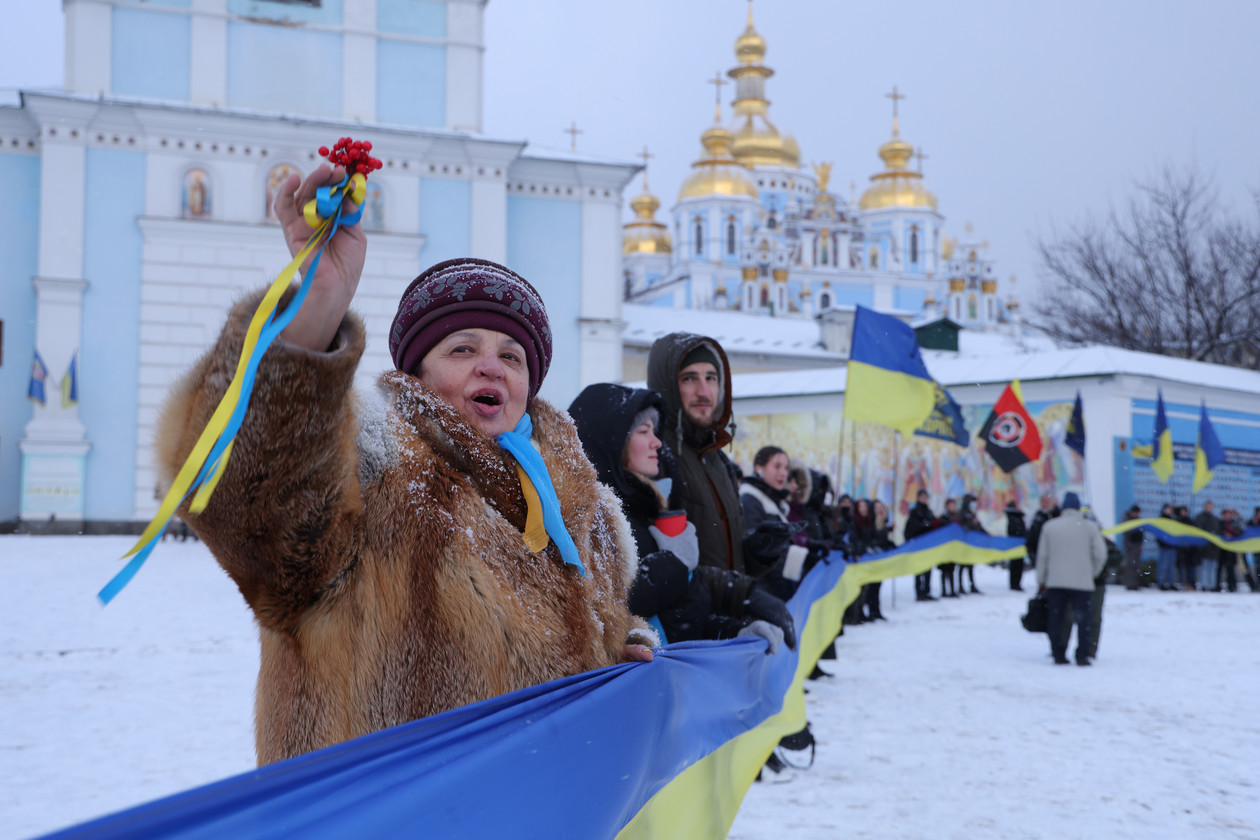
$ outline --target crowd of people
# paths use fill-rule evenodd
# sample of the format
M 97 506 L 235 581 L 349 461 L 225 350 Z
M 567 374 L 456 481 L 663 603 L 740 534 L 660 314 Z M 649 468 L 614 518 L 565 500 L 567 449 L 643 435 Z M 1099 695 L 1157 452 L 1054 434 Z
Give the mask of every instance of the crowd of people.
M 363 270 L 367 237 L 356 227 L 341 227 L 328 243 L 305 302 L 258 369 L 249 410 L 218 488 L 203 513 L 184 518 L 235 582 L 258 621 L 262 649 L 255 715 L 258 762 L 267 763 L 525 687 L 619 662 L 652 660 L 654 648 L 666 642 L 751 636 L 764 640 L 768 656 L 796 645 L 796 629 L 786 603 L 811 568 L 838 555 L 853 561 L 894 546 L 893 517 L 879 500 L 834 498 L 829 479 L 774 445 L 761 448 L 745 476 L 723 451 L 732 441 L 731 371 L 723 348 L 712 338 L 678 332 L 657 340 L 650 351 L 647 389 L 602 382 L 585 388 L 564 413 L 537 396 L 552 359 L 552 333 L 543 301 L 530 283 L 506 267 L 480 259 L 451 260 L 429 268 L 405 288 L 387 338 L 396 369 L 382 375 L 370 394 L 352 388 L 367 330 L 349 308 Z M 235 306 L 215 345 L 174 388 L 159 422 L 158 462 L 166 482 L 175 475 L 232 380 L 258 293 Z M 313 233 L 301 209 L 318 189 L 343 175 L 322 165 L 303 181 L 295 174 L 280 189 L 275 208 L 289 250 L 296 255 Z M 974 496 L 949 501 L 937 516 L 921 491 L 903 534 L 908 539 L 951 523 L 979 531 Z M 784 739 L 763 770 L 768 778 L 786 779 L 815 749 L 808 726 Z M 970 566 L 938 566 L 943 598 L 979 593 Z M 867 584 L 845 623 L 882 620 L 879 583 Z M 1044 503 L 1027 532 L 1032 557 L 1054 530 Z M 918 600 L 934 601 L 927 573 L 915 581 Z M 1009 510 L 1008 533 L 1024 529 L 1020 511 Z M 1011 564 L 1011 588 L 1020 588 L 1021 565 Z
M 1236 592 L 1239 588 L 1239 573 L 1252 592 L 1260 591 L 1260 570 L 1257 566 L 1258 556 L 1227 551 L 1212 543 L 1201 545 L 1179 545 L 1156 538 L 1158 552 L 1155 570 L 1155 585 L 1162 591 L 1187 591 Z M 1220 537 L 1231 538 L 1240 536 L 1247 527 L 1260 526 L 1260 507 L 1256 507 L 1250 520 L 1246 521 L 1236 509 L 1226 508 L 1217 516 L 1212 501 L 1205 501 L 1200 512 L 1192 518 L 1186 505 L 1164 504 L 1159 517 L 1195 527 Z M 1138 589 L 1136 575 L 1125 578 L 1128 588 Z M 1133 506 L 1125 517 L 1133 519 L 1140 515 L 1140 508 Z M 1140 549 L 1140 538 L 1136 538 Z

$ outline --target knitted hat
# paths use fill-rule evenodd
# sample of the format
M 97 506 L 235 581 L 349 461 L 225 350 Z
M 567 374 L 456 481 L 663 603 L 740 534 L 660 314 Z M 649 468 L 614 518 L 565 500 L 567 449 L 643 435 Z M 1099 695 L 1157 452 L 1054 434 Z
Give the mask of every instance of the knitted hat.
M 536 290 L 520 276 L 504 266 L 483 259 L 461 258 L 433 265 L 411 282 L 402 296 L 390 332 L 390 354 L 398 370 L 415 374 L 424 356 L 445 337 L 460 330 L 479 328 L 503 332 L 516 340 L 524 347 L 529 375 L 529 399 L 533 399 L 548 371 L 552 354 L 552 337 L 545 308 Z
M 1062 507 L 1064 510 L 1073 509 L 1080 509 L 1081 505 L 1079 497 L 1075 492 L 1067 492 L 1064 497 Z
M 680 371 L 693 364 L 700 363 L 707 363 L 712 364 L 715 368 L 720 370 L 720 363 L 718 357 L 708 345 L 703 343 L 698 345 L 684 356 L 679 365 Z

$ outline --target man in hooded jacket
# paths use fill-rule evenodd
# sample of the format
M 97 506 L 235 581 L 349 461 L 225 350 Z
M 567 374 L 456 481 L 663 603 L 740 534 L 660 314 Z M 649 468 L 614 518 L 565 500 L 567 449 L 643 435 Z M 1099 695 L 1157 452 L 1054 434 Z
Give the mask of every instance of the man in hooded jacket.
M 730 428 L 732 419 L 730 369 L 724 349 L 713 339 L 688 333 L 672 333 L 657 340 L 651 348 L 648 365 L 648 387 L 661 395 L 665 408 L 659 436 L 675 455 L 677 462 L 674 493 L 697 530 L 701 564 L 760 576 L 774 566 L 789 543 L 792 529 L 783 522 L 767 521 L 746 532 L 735 467 L 722 451 L 733 439 Z

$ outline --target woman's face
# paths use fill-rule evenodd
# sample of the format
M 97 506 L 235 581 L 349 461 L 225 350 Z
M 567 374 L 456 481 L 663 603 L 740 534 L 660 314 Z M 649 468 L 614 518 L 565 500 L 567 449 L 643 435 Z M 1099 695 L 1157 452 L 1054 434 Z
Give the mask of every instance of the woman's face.
M 529 389 L 529 373 L 524 349 L 517 340 L 504 333 L 488 329 L 474 328 L 452 333 L 436 345 L 422 359 L 419 378 L 452 405 L 471 423 L 490 438 L 513 430 L 525 413 Z
M 623 452 L 623 466 L 629 471 L 645 479 L 655 479 L 659 474 L 659 459 L 658 452 L 662 444 L 660 440 L 655 434 L 655 425 L 653 420 L 647 419 L 631 430 Z
M 878 500 L 874 502 L 874 514 L 877 516 L 881 516 L 881 515 L 886 517 L 887 513 L 886 509 L 882 502 Z
M 856 502 L 855 510 L 858 515 L 865 516 L 869 516 L 869 505 L 865 499 L 861 499 Z
M 789 464 L 788 457 L 782 453 L 776 453 L 767 463 L 756 469 L 757 473 L 772 489 L 779 490 L 783 489 L 786 483 L 789 471 Z

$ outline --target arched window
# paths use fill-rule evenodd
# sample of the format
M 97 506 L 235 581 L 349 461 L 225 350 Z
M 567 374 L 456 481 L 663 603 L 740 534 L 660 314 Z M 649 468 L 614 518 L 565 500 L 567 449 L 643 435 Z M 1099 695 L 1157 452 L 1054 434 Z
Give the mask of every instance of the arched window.
M 694 223 L 694 233 L 695 255 L 703 255 L 704 251 L 704 243 L 703 238 L 704 234 L 702 221 L 697 217 Z
M 830 294 L 826 292 L 822 292 L 819 297 L 819 305 L 821 311 L 831 307 L 831 299 Z
M 733 217 L 728 217 L 726 229 L 726 254 L 732 256 L 736 254 L 736 227 Z
M 870 251 L 869 258 L 869 265 L 871 269 L 878 269 L 879 265 L 879 254 L 878 249 L 873 247 Z
M 967 316 L 969 321 L 975 321 L 979 319 L 978 303 L 976 295 L 973 293 L 968 295 L 967 304 Z
M 910 262 L 915 263 L 919 262 L 919 254 L 920 250 L 919 241 L 919 232 L 917 226 L 912 226 L 910 237 Z
M 770 303 L 770 291 L 767 285 L 763 283 L 760 288 L 760 306 L 764 307 L 768 307 Z

